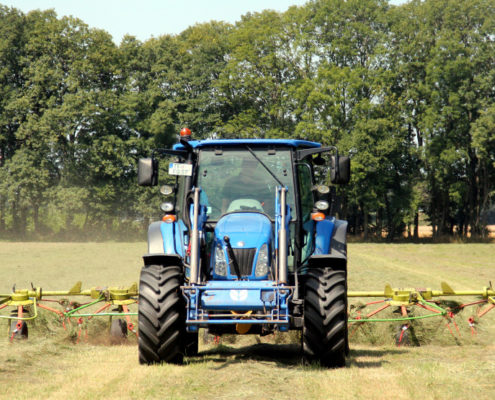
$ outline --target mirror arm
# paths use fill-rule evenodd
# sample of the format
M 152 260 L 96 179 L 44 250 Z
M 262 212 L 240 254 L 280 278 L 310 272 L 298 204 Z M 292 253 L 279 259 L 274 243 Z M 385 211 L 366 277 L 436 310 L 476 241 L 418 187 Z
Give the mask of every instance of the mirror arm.
M 189 141 L 181 137 L 179 140 L 180 144 L 181 144 L 186 148 L 187 152 L 193 151 L 192 150 L 193 148 L 189 142 Z
M 336 155 L 338 155 L 338 151 L 337 147 L 333 146 L 328 146 L 330 147 L 308 148 L 310 149 L 298 150 L 297 153 L 297 161 L 301 161 L 306 157 L 313 154 L 317 154 L 330 151 L 335 149 Z
M 338 149 L 336 147 L 335 162 L 335 175 L 337 179 L 340 179 L 340 165 L 338 153 Z
M 161 148 L 157 148 L 152 150 L 152 158 L 155 158 L 155 154 L 163 155 L 167 155 L 178 156 L 184 158 L 186 158 L 188 154 L 188 151 L 182 150 L 177 150 Z

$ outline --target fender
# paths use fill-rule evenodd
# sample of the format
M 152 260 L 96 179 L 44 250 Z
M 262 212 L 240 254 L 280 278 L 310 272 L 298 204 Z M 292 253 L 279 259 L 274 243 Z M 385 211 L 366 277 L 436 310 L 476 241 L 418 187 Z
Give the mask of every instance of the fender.
M 182 265 L 182 261 L 185 253 L 183 241 L 185 226 L 183 222 L 180 219 L 178 222 L 168 223 L 159 221 L 151 223 L 148 229 L 148 253 L 143 256 L 145 265 L 156 264 L 161 264 L 166 260 L 171 258 L 176 259 L 178 265 Z
M 309 268 L 313 267 L 317 268 L 331 266 L 335 268 L 345 270 L 347 263 L 347 221 L 332 218 L 332 219 L 316 222 L 315 253 L 309 258 Z

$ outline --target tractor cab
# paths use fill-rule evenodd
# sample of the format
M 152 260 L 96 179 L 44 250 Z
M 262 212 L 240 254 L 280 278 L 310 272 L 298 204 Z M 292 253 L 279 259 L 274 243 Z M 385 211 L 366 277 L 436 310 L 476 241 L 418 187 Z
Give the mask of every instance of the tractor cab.
M 203 147 L 199 152 L 198 162 L 197 186 L 201 189 L 200 203 L 206 207 L 207 230 L 212 230 L 211 234 L 207 233 L 206 245 L 211 251 L 209 274 L 214 279 L 262 280 L 274 275 L 273 260 L 275 221 L 280 212 L 279 195 L 279 188 L 284 187 L 288 213 L 295 208 L 294 179 L 291 160 L 291 154 L 289 148 L 271 146 L 271 148 L 240 144 L 236 146 Z
M 141 185 L 156 185 L 158 181 L 158 155 L 167 155 L 175 158 L 167 164 L 169 176 L 175 177 L 175 185 L 162 188 L 161 193 L 174 196 L 172 201 L 163 204 L 162 209 L 166 214 L 161 221 L 151 224 L 148 233 L 148 253 L 144 257 L 140 294 L 140 331 L 145 333 L 140 336 L 140 356 L 144 362 L 180 360 L 191 346 L 189 337 L 194 337 L 197 345 L 198 328 L 207 328 L 214 333 L 268 333 L 274 330 L 304 329 L 304 277 L 313 269 L 324 270 L 332 264 L 335 270 L 345 271 L 345 223 L 330 216 L 332 200 L 328 186 L 314 184 L 315 166 L 321 164 L 320 173 L 329 171 L 332 183 L 346 183 L 349 179 L 349 158 L 339 156 L 335 147 L 324 148 L 318 143 L 302 140 L 248 139 L 192 141 L 187 132 L 172 149 L 156 149 L 152 158 L 139 160 L 138 180 Z M 159 281 L 149 286 L 155 277 L 169 274 L 174 270 L 173 284 L 180 293 L 173 303 L 179 320 L 176 330 L 184 333 L 167 356 L 158 354 L 158 348 L 148 355 L 156 340 L 156 321 L 151 321 L 149 316 L 158 303 L 154 296 L 160 296 Z M 331 155 L 326 165 L 322 156 L 325 152 Z

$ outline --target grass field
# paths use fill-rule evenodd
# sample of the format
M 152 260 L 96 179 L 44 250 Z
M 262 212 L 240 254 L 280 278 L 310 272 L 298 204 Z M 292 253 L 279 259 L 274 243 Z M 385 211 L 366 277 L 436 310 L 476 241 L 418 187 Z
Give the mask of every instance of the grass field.
M 101 332 L 99 338 L 94 328 L 88 343 L 75 344 L 64 330 L 58 327 L 47 329 L 41 323 L 31 324 L 29 340 L 10 343 L 7 336 L 7 322 L 0 320 L 0 363 L 0 399 L 44 398 L 65 399 L 123 398 L 222 399 L 252 398 L 263 399 L 408 399 L 412 398 L 447 399 L 473 398 L 492 399 L 495 392 L 495 310 L 483 317 L 478 327 L 478 335 L 472 338 L 465 319 L 473 309 L 464 311 L 457 320 L 463 337 L 454 339 L 440 319 L 436 324 L 427 345 L 416 347 L 395 347 L 391 333 L 395 327 L 382 326 L 352 337 L 348 367 L 337 371 L 301 365 L 297 346 L 283 336 L 269 336 L 261 340 L 246 335 L 232 344 L 225 341 L 220 345 L 200 345 L 201 356 L 186 359 L 185 366 L 168 365 L 145 367 L 138 364 L 135 338 L 124 345 L 108 345 L 103 327 L 105 320 L 93 321 Z M 349 290 L 380 290 L 387 282 L 396 287 L 430 287 L 438 290 L 443 279 L 455 289 L 480 289 L 495 279 L 495 244 L 367 244 L 353 243 L 349 245 Z M 15 282 L 18 288 L 29 288 L 31 282 L 47 290 L 68 289 L 78 280 L 83 281 L 83 287 L 128 285 L 138 279 L 142 254 L 147 250 L 144 243 L 2 243 L 0 247 L 0 293 L 9 292 Z

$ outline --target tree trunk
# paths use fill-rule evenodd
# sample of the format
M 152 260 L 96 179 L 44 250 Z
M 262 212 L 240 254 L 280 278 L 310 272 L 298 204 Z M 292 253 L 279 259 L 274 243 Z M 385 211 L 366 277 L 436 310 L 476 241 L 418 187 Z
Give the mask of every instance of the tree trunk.
M 28 213 L 26 208 L 22 207 L 20 211 L 19 226 L 18 225 L 19 230 L 19 234 L 22 239 L 26 239 L 27 229 L 27 219 Z
M 5 209 L 6 211 L 5 202 L 3 196 L 0 196 L 0 234 L 4 233 L 5 231 Z
M 419 238 L 419 212 L 416 210 L 414 217 L 414 240 L 418 240 Z
M 33 218 L 34 230 L 35 234 L 39 234 L 40 229 L 39 224 L 39 203 L 37 203 L 33 205 Z
M 18 198 L 19 196 L 17 195 L 15 200 L 12 203 L 12 231 L 14 235 L 18 235 L 19 233 L 19 224 L 20 226 L 18 211 Z
M 366 207 L 364 207 L 363 210 L 363 218 L 363 236 L 364 240 L 368 240 L 368 230 L 369 218 L 368 213 Z
M 380 207 L 377 213 L 376 227 L 377 231 L 378 238 L 380 238 L 380 240 L 383 236 L 383 209 L 384 208 Z

